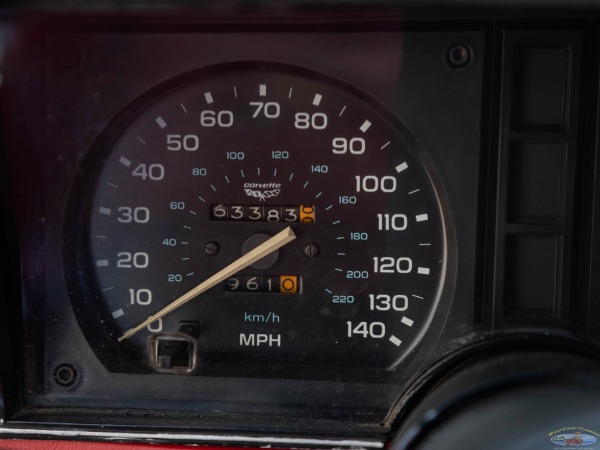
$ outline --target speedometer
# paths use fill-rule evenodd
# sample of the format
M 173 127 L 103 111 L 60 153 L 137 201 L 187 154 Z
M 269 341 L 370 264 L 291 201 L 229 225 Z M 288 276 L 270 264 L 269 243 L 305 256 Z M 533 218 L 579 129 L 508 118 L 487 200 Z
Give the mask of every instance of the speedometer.
M 453 260 L 449 216 L 442 189 L 423 152 L 402 123 L 355 88 L 300 68 L 270 63 L 241 63 L 224 65 L 184 75 L 155 88 L 126 108 L 101 134 L 83 164 L 70 201 L 64 256 L 74 308 L 81 326 L 100 360 L 110 371 L 265 376 L 285 373 L 294 376 L 309 368 L 362 369 L 391 370 L 413 352 L 428 329 L 440 303 L 451 301 L 441 293 L 453 282 L 447 275 Z M 296 238 L 241 268 L 234 264 L 287 229 Z M 185 295 L 193 297 L 179 307 L 157 314 Z M 208 280 L 215 281 L 198 295 L 187 295 Z

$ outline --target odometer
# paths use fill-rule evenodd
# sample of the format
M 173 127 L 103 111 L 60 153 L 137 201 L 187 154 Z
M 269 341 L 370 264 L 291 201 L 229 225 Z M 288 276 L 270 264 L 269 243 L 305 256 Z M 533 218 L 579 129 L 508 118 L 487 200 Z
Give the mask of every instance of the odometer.
M 73 293 L 72 301 L 80 322 L 101 361 L 112 371 L 239 375 L 241 368 L 250 375 L 294 374 L 297 367 L 328 367 L 334 373 L 350 368 L 380 370 L 395 368 L 418 344 L 432 320 L 441 299 L 449 262 L 446 230 L 449 220 L 442 194 L 422 151 L 399 121 L 354 88 L 313 73 L 277 64 L 237 64 L 189 74 L 159 86 L 119 114 L 101 135 L 85 162 L 71 201 L 72 220 L 67 222 L 68 234 L 77 237 L 66 243 L 65 260 Z M 231 274 L 205 292 L 119 341 L 128 331 L 289 226 L 297 238 L 250 265 Z

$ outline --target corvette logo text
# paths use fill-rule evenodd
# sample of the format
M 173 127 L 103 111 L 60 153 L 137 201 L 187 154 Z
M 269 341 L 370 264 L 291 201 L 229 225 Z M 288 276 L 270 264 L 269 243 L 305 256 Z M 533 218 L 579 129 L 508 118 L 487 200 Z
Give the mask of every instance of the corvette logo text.
M 260 201 L 264 201 L 268 198 L 277 197 L 281 190 L 281 183 L 244 183 L 244 189 L 245 193 L 250 197 L 256 198 Z

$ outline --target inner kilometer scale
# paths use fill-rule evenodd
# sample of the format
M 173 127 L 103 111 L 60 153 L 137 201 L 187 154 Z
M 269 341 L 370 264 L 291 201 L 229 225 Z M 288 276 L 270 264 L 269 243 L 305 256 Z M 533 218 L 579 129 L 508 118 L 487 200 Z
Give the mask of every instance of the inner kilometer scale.
M 426 334 L 442 297 L 448 262 L 446 232 L 447 209 L 424 155 L 401 122 L 356 89 L 302 69 L 275 64 L 235 64 L 196 72 L 166 82 L 136 101 L 137 114 L 122 113 L 104 130 L 86 157 L 69 205 L 71 215 L 66 226 L 65 263 L 74 309 L 90 344 L 104 365 L 111 371 L 131 373 L 156 372 L 230 376 L 239 374 L 240 368 L 254 376 L 297 376 L 319 366 L 321 377 L 334 377 L 350 368 L 386 371 L 401 364 Z

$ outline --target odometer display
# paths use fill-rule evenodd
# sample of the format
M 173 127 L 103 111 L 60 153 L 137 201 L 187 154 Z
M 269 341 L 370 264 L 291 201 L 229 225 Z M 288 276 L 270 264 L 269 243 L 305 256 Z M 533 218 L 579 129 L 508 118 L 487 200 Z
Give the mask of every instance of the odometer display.
M 220 221 L 282 222 L 287 223 L 293 222 L 310 223 L 315 223 L 315 207 L 311 205 L 289 205 L 285 206 L 273 205 L 266 206 L 260 205 L 227 205 L 221 204 L 210 206 L 210 219 Z
M 158 87 L 118 116 L 99 138 L 83 165 L 85 175 L 74 189 L 69 232 L 78 237 L 65 246 L 74 309 L 99 358 L 110 370 L 122 372 L 162 371 L 172 356 L 156 354 L 158 348 L 185 348 L 176 361 L 195 361 L 188 374 L 238 375 L 242 366 L 255 375 L 271 376 L 278 371 L 293 373 L 296 367 L 330 367 L 333 374 L 351 368 L 382 370 L 393 368 L 414 349 L 427 330 L 441 298 L 448 261 L 446 237 L 447 212 L 421 150 L 405 128 L 384 109 L 350 86 L 305 71 L 276 64 L 245 64 L 190 74 Z M 120 343 L 116 338 L 289 225 L 298 238 L 235 275 Z

